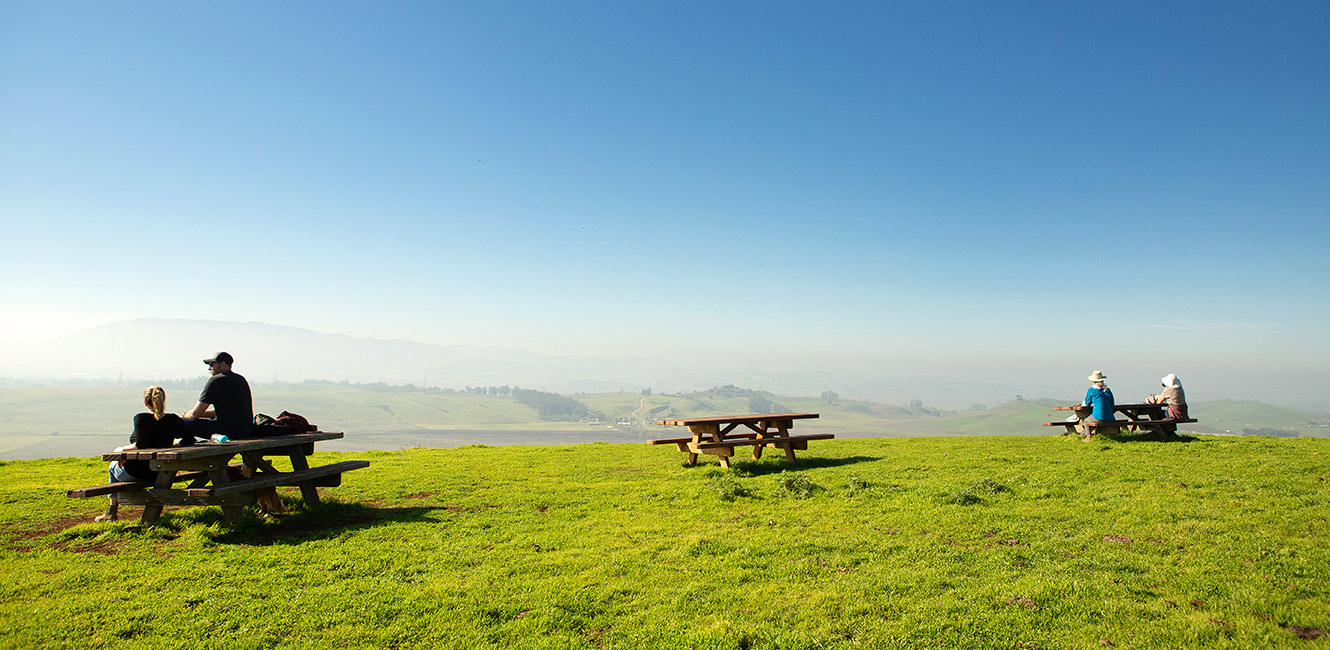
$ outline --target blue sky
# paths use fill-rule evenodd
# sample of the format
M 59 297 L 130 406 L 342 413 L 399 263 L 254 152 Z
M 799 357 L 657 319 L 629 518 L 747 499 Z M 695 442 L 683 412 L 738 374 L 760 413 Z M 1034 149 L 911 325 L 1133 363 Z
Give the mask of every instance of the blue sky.
M 48 336 L 123 319 L 149 317 L 261 321 L 364 336 L 575 353 L 732 357 L 748 363 L 878 363 L 922 374 L 1064 375 L 1074 388 L 1093 367 L 1157 376 L 1239 375 L 1256 384 L 1295 379 L 1306 395 L 1329 394 L 1330 103 L 1330 6 L 1324 2 L 1232 3 L 624 3 L 620 2 L 182 3 L 6 2 L 0 6 L 0 300 L 0 341 Z

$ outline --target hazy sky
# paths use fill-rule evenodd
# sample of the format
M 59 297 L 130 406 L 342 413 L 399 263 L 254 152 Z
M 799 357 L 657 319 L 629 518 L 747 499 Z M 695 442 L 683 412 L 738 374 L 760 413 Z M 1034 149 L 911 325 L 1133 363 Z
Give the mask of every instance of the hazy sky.
M 0 13 L 0 340 L 37 338 L 135 317 L 261 321 L 351 335 L 565 352 L 729 354 L 846 361 L 894 359 L 948 373 L 1063 372 L 1130 367 L 1149 376 L 1222 372 L 1296 381 L 1311 392 L 1330 393 L 1330 257 L 1330 2 L 1265 3 L 869 2 L 864 3 L 364 2 L 201 3 L 4 2 Z

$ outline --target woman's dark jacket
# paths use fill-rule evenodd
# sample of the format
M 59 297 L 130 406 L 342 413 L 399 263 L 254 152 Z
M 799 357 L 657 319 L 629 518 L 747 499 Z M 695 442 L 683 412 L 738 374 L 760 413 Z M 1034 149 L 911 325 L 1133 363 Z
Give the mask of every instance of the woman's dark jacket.
M 165 414 L 159 420 L 150 413 L 139 413 L 134 416 L 134 427 L 129 441 L 139 449 L 171 447 L 175 439 L 180 438 L 182 446 L 194 444 L 193 436 L 187 433 L 183 420 L 176 414 Z M 157 473 L 149 469 L 147 460 L 131 460 L 123 462 L 126 472 L 143 481 L 155 481 Z

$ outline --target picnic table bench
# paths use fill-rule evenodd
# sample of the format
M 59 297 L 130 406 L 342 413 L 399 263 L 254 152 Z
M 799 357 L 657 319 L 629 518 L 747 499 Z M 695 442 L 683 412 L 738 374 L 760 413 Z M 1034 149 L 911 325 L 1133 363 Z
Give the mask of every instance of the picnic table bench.
M 299 486 L 306 505 L 319 504 L 318 487 L 335 487 L 341 484 L 341 475 L 345 472 L 368 467 L 369 461 L 354 460 L 310 468 L 307 458 L 314 453 L 314 442 L 343 438 L 343 432 L 316 432 L 222 442 L 199 442 L 194 445 L 109 452 L 101 457 L 107 461 L 147 461 L 150 469 L 158 472 L 156 482 L 140 481 L 112 483 L 67 491 L 68 498 L 86 498 L 117 493 L 121 504 L 144 506 L 142 521 L 151 522 L 158 518 L 166 505 L 219 505 L 228 520 L 236 520 L 245 506 L 256 503 L 258 490 L 269 487 Z M 268 456 L 284 456 L 290 459 L 292 471 L 280 472 L 268 461 Z M 254 472 L 252 477 L 233 481 L 228 474 L 228 467 L 246 467 Z M 229 462 L 238 454 L 243 461 L 237 464 Z M 176 483 L 188 483 L 185 487 L 175 488 Z
M 1053 411 L 1073 411 L 1076 418 L 1063 421 L 1044 422 L 1042 426 L 1065 426 L 1064 435 L 1082 432 L 1092 433 L 1099 431 L 1116 431 L 1122 428 L 1138 431 L 1164 433 L 1164 426 L 1197 422 L 1197 419 L 1184 419 L 1170 418 L 1166 416 L 1167 405 L 1152 403 L 1115 404 L 1115 412 L 1124 414 L 1127 419 L 1123 420 L 1102 421 L 1093 427 L 1094 431 L 1086 431 L 1084 420 L 1091 414 L 1091 407 L 1079 405 L 1053 407 Z
M 696 418 L 676 418 L 657 420 L 660 425 L 687 426 L 692 435 L 688 437 L 666 438 L 648 441 L 651 445 L 675 444 L 678 450 L 688 454 L 688 464 L 693 465 L 700 454 L 716 455 L 723 468 L 728 469 L 736 447 L 753 446 L 752 459 L 760 459 L 763 448 L 783 448 L 787 461 L 796 461 L 794 450 L 806 450 L 808 441 L 834 438 L 834 434 L 789 435 L 795 419 L 819 418 L 817 413 L 774 413 Z

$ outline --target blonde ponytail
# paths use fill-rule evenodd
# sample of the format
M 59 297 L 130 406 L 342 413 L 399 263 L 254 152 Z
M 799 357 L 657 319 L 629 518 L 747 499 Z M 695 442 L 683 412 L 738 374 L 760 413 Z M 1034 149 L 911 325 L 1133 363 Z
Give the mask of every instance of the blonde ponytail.
M 154 385 L 147 388 L 144 394 L 144 402 L 151 410 L 156 419 L 160 419 L 165 413 L 165 406 L 166 394 L 162 387 Z

